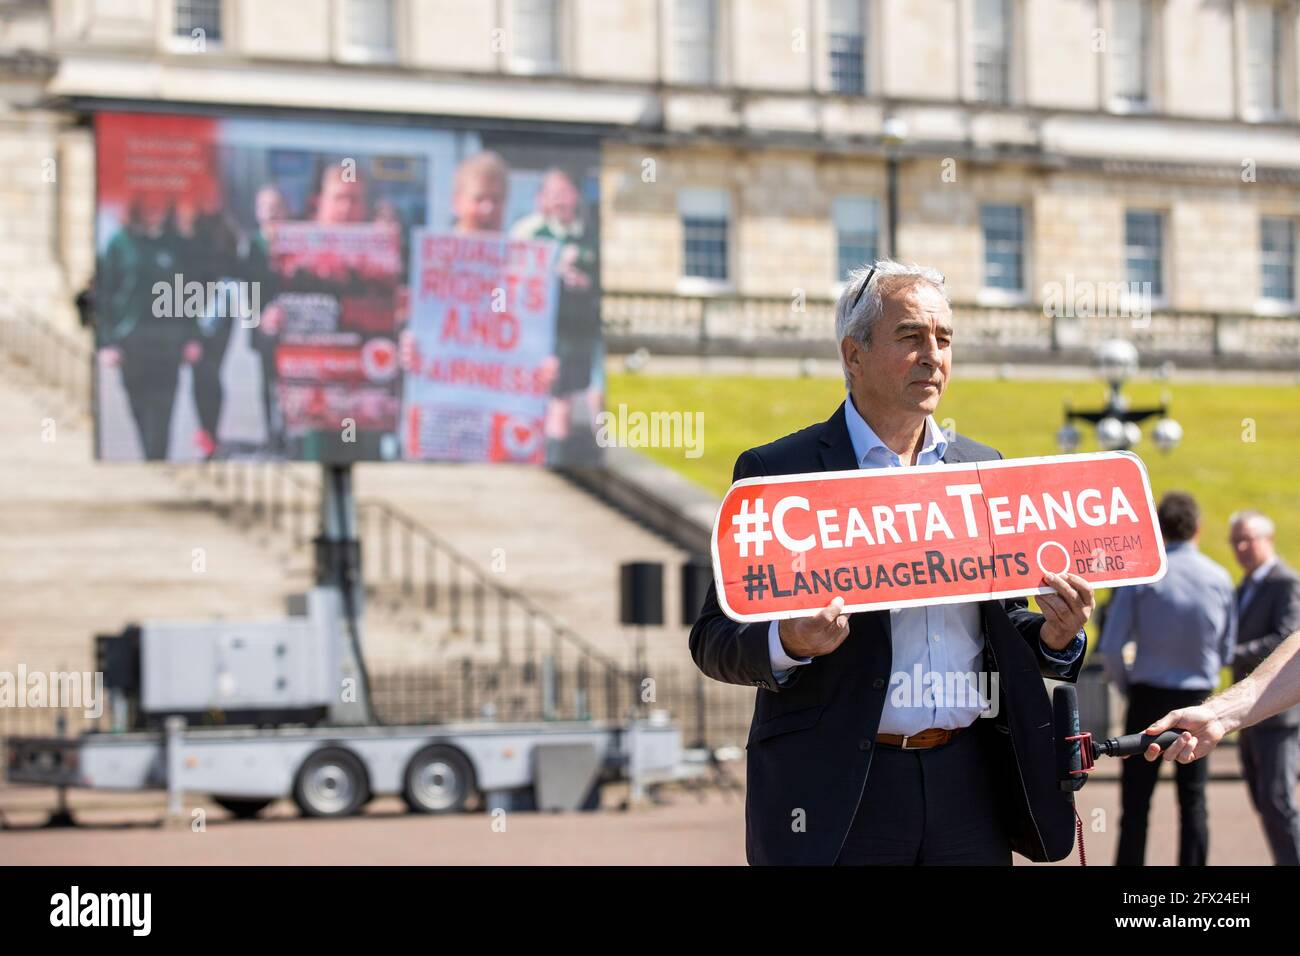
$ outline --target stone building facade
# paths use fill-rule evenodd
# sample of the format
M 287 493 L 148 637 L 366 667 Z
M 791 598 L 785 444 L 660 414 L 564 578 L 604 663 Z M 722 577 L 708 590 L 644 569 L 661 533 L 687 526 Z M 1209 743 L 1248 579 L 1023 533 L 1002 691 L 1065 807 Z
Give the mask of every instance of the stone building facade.
M 1033 316 L 1061 289 L 1147 286 L 1155 312 L 1295 317 L 1296 253 L 1300 202 L 1300 5 L 1286 0 L 395 0 L 15 0 L 0 7 L 0 286 L 39 313 L 72 329 L 71 297 L 93 274 L 93 146 L 88 118 L 98 103 L 400 116 L 405 123 L 443 117 L 600 132 L 605 141 L 601 195 L 604 286 L 612 295 L 826 301 L 850 267 L 877 253 L 934 264 L 947 275 L 954 300 L 973 309 L 1012 309 Z

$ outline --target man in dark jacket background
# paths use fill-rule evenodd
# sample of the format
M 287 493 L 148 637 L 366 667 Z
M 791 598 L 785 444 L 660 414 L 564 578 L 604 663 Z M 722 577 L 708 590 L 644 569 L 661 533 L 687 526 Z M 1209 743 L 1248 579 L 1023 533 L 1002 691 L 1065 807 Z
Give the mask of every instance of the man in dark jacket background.
M 1234 681 L 1241 682 L 1292 633 L 1300 629 L 1300 577 L 1275 553 L 1273 521 L 1258 511 L 1244 510 L 1230 516 L 1230 546 L 1245 575 L 1236 592 L 1238 620 L 1236 652 L 1232 663 Z M 1259 813 L 1276 865 L 1300 865 L 1300 816 L 1297 812 L 1295 793 L 1300 755 L 1300 704 L 1240 731 L 1240 755 L 1252 802 Z
M 696 666 L 713 679 L 758 687 L 747 748 L 746 855 L 752 864 L 1010 864 L 1013 849 L 1032 860 L 1061 859 L 1069 852 L 1075 831 L 1072 805 L 1056 784 L 1051 712 L 1042 677 L 1074 681 L 1081 666 L 1085 642 L 1083 628 L 1095 605 L 1092 590 L 1083 579 L 1070 573 L 1044 578 L 1054 591 L 1038 598 L 1043 614 L 1030 612 L 1024 599 L 985 601 L 843 615 L 840 597 L 815 617 L 744 625 L 726 618 L 711 587 L 689 639 Z M 938 428 L 932 416 L 951 376 L 952 317 L 942 277 L 936 270 L 884 260 L 851 276 L 836 307 L 836 327 L 848 396 L 827 421 L 741 454 L 732 479 L 840 470 L 993 460 L 1002 457 L 996 450 Z M 946 688 L 988 672 L 989 699 L 922 697 L 904 691 L 916 667 Z

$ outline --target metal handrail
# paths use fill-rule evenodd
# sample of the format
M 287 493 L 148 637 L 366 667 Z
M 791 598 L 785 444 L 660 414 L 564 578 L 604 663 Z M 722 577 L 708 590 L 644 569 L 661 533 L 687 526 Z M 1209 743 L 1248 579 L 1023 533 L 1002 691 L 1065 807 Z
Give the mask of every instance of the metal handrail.
M 58 389 L 70 400 L 87 410 L 91 407 L 90 400 L 91 365 L 93 350 L 89 343 L 58 329 L 7 294 L 0 297 L 0 348 L 48 384 Z

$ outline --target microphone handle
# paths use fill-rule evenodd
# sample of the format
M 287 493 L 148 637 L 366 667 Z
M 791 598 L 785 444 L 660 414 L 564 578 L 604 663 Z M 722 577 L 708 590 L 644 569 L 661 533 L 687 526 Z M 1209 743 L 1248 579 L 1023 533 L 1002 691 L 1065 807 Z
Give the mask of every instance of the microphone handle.
M 1181 736 L 1184 731 L 1180 729 L 1170 729 L 1158 735 L 1134 734 L 1108 739 L 1097 748 L 1098 752 L 1114 757 L 1130 756 L 1144 753 L 1151 743 L 1156 743 L 1162 752 Z

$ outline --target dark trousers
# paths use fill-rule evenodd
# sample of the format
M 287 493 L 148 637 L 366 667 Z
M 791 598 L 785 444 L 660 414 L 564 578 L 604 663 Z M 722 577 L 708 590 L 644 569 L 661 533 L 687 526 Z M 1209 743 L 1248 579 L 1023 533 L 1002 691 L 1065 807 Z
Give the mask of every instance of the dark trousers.
M 213 334 L 202 340 L 203 351 L 200 360 L 193 366 L 193 389 L 196 408 L 201 425 L 215 443 L 224 399 L 224 392 L 220 377 L 220 372 L 230 340 L 233 320 L 228 317 L 215 320 L 221 324 Z
M 276 338 L 264 335 L 255 329 L 252 338 L 252 344 L 258 356 L 262 373 L 261 394 L 261 401 L 264 412 L 266 431 L 266 446 L 272 450 L 279 450 L 283 444 L 283 424 L 276 384 L 277 374 L 275 358 L 278 342 Z
M 1240 734 L 1240 755 L 1244 774 L 1253 805 L 1260 816 L 1276 865 L 1300 865 L 1300 817 L 1297 813 L 1295 798 L 1297 767 L 1300 762 L 1300 729 L 1293 727 L 1259 726 L 1243 729 Z
M 146 350 L 123 344 L 122 380 L 139 434 L 145 460 L 166 460 L 172 414 L 179 377 L 181 357 L 180 351 Z
M 972 726 L 943 746 L 927 750 L 905 750 L 877 744 L 873 754 L 864 793 L 836 865 L 1011 865 L 1011 848 L 1000 821 L 993 782 L 979 732 Z
M 1135 755 L 1122 760 L 1121 793 L 1122 814 L 1116 866 L 1143 866 L 1144 862 L 1150 804 L 1163 760 L 1148 762 L 1143 755 Z M 1201 866 L 1206 865 L 1208 853 L 1208 831 L 1206 789 L 1209 773 L 1208 759 L 1201 759 L 1188 764 L 1177 763 L 1175 771 L 1180 827 L 1178 864 L 1182 866 Z M 1125 734 L 1138 733 L 1171 710 L 1201 704 L 1208 695 L 1208 691 L 1170 689 L 1137 684 L 1129 687 Z

